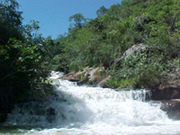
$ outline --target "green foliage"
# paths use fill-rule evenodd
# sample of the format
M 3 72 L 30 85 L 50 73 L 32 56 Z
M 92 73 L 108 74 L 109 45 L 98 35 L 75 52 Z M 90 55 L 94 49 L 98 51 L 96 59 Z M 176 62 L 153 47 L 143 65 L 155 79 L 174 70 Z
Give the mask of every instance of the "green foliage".
M 109 80 L 109 87 L 116 89 L 128 88 L 129 89 L 134 88 L 134 87 L 136 83 L 135 80 L 136 82 L 136 78 L 131 78 L 121 79 L 114 77 L 113 78 Z
M 75 31 L 77 31 L 75 30 L 80 28 L 86 23 L 87 19 L 85 18 L 84 17 L 81 13 L 77 13 L 69 17 L 69 21 L 71 22 L 72 21 L 75 23 L 71 23 L 70 26 L 69 30 L 70 32 L 73 31 L 71 32 Z
M 1 39 L 0 37 L 0 42 L 1 44 L 5 44 L 9 39 L 10 38 L 16 37 L 18 39 L 22 38 L 22 37 L 20 29 L 22 28 L 21 21 L 22 21 L 21 12 L 17 11 L 18 6 L 19 6 L 17 2 L 14 0 L 4 0 L 6 1 L 1 1 L 0 4 L 0 35 Z
M 177 0 L 166 1 L 168 0 L 123 0 L 121 4 L 113 5 L 108 9 L 102 6 L 97 12 L 97 18 L 92 19 L 85 23 L 81 23 L 85 20 L 82 14 L 76 14 L 69 18 L 75 22 L 72 28 L 66 36 L 60 38 L 55 42 L 60 42 L 59 46 L 61 46 L 61 53 L 54 57 L 54 64 L 61 63 L 54 67 L 57 67 L 67 72 L 73 70 L 79 70 L 87 66 L 103 66 L 109 70 L 112 71 L 110 83 L 110 87 L 117 88 L 141 88 L 154 87 L 159 82 L 157 81 L 161 76 L 163 71 L 168 69 L 168 63 L 171 63 L 175 59 L 179 60 L 180 48 L 180 8 L 179 9 L 180 2 Z M 134 45 L 137 45 L 141 43 L 146 44 L 146 49 L 128 57 L 127 59 L 124 59 L 124 54 L 126 50 Z M 78 22 L 74 20 L 80 18 Z
M 158 48 L 153 48 L 147 45 L 145 49 L 140 51 L 135 54 L 128 56 L 120 61 L 121 64 L 116 66 L 116 68 L 118 68 L 113 74 L 114 77 L 120 82 L 118 87 L 123 88 L 124 88 L 124 81 L 126 84 L 132 88 L 148 88 L 156 86 L 159 82 L 156 80 L 159 80 L 161 77 L 161 73 L 165 70 L 167 70 L 167 65 L 168 55 L 163 52 L 162 50 L 158 50 Z M 126 88 L 127 86 L 125 84 L 125 86 Z
M 0 2 L 0 64 L 1 62 L 0 71 L 0 122 L 1 120 L 1 116 L 5 116 L 11 109 L 15 103 L 25 101 L 32 99 L 36 99 L 39 98 L 34 96 L 42 95 L 46 93 L 45 91 L 43 81 L 44 83 L 49 73 L 49 69 L 44 66 L 45 61 L 50 56 L 47 51 L 42 48 L 39 44 L 43 44 L 43 39 L 40 34 L 36 33 L 39 28 L 38 22 L 34 21 L 31 21 L 30 24 L 23 26 L 22 23 L 22 12 L 18 11 L 18 3 L 14 0 L 5 0 Z M 49 42 L 45 42 L 46 44 L 50 44 Z
M 100 9 L 96 11 L 97 16 L 100 17 L 101 17 L 107 13 L 107 9 L 103 6 L 101 7 L 100 8 Z

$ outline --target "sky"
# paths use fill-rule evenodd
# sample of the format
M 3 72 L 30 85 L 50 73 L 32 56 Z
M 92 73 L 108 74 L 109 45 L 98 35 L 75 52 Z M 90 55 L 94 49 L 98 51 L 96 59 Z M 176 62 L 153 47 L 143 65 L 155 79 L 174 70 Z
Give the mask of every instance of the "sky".
M 40 33 L 45 37 L 51 36 L 54 39 L 58 37 L 60 35 L 65 34 L 68 30 L 68 29 L 70 22 L 68 21 L 69 17 L 77 13 L 82 13 L 85 18 L 87 18 L 92 19 L 96 17 L 96 12 L 101 6 L 105 6 L 107 8 L 114 4 L 117 4 L 121 2 L 121 0 L 17 0 L 20 6 L 19 10 L 23 12 L 22 16 L 24 17 L 23 23 L 26 24 L 30 22 L 30 20 L 40 21 L 39 22 L 39 27 L 40 25 L 39 33 Z

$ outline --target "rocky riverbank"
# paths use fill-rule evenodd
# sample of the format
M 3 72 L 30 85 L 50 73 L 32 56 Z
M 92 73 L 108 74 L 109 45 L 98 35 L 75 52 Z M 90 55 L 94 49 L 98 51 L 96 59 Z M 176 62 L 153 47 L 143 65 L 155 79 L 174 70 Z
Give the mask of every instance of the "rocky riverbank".
M 165 76 L 165 75 L 156 82 L 158 82 L 155 88 L 154 86 L 148 88 L 146 89 L 150 89 L 152 92 L 152 99 L 155 100 L 162 100 L 179 99 L 180 97 L 180 68 L 176 68 L 178 69 L 175 69 Z M 109 73 L 102 67 L 92 68 L 87 67 L 82 71 L 75 72 L 71 72 L 67 74 L 60 78 L 64 79 L 77 82 L 80 85 L 85 84 L 95 86 L 106 87 L 110 86 L 108 85 L 108 81 L 111 77 Z
M 150 89 L 152 92 L 152 99 L 155 100 L 162 100 L 179 99 L 180 97 L 180 70 L 179 61 L 176 62 L 178 63 L 170 63 L 163 72 L 153 76 L 155 78 L 151 78 L 150 79 L 151 75 L 148 74 L 154 74 L 155 71 L 153 70 L 146 72 L 140 77 L 142 82 L 146 89 Z M 105 67 L 97 67 L 95 68 L 91 67 L 87 67 L 82 70 L 83 71 L 71 72 L 63 76 L 62 79 L 66 79 L 68 80 L 77 82 L 79 85 L 84 84 L 95 86 L 108 87 L 112 87 L 109 85 L 109 81 L 111 77 L 111 74 L 112 70 L 106 70 Z M 152 52 L 157 51 L 162 51 L 157 49 L 150 46 L 147 46 L 142 43 L 140 44 L 134 45 L 127 49 L 120 58 L 118 58 L 114 61 L 114 65 L 118 66 L 116 65 L 122 66 L 125 61 L 134 56 L 137 57 L 141 56 L 145 56 L 147 54 L 151 55 Z M 137 85 L 135 88 L 142 88 Z M 129 83 L 131 83 L 130 80 Z M 152 64 L 154 63 L 149 63 Z M 114 77 L 113 75 L 112 78 Z
M 99 67 L 95 68 L 91 67 L 87 67 L 82 70 L 84 71 L 72 72 L 71 72 L 67 74 L 60 78 L 63 79 L 77 82 L 79 86 L 84 84 L 93 86 L 108 87 L 108 80 L 110 79 L 110 75 L 109 74 L 105 69 L 104 67 Z
M 173 70 L 159 79 L 157 84 L 156 87 L 152 87 L 146 88 L 152 91 L 152 95 L 151 99 L 162 103 L 161 108 L 162 110 L 166 111 L 166 112 L 170 118 L 175 119 L 180 119 L 180 69 L 178 68 L 174 68 Z M 82 71 L 75 72 L 71 72 L 60 78 L 63 79 L 64 79 L 77 82 L 79 85 L 83 85 L 84 84 L 94 86 L 107 87 L 109 86 L 108 81 L 109 81 L 111 77 L 109 73 L 107 72 L 106 71 L 104 67 L 99 67 L 95 68 L 91 67 L 87 67 Z
M 161 101 L 162 105 L 161 103 L 161 109 L 167 113 L 168 117 L 174 120 L 180 120 L 180 99 L 172 99 L 170 100 L 163 100 Z

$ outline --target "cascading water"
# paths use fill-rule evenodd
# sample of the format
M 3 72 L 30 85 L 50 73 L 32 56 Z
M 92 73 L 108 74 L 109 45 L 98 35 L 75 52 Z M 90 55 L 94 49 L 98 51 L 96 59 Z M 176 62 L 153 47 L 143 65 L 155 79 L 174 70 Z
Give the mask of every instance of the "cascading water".
M 51 96 L 48 101 L 41 104 L 33 102 L 21 105 L 16 106 L 14 110 L 9 115 L 5 125 L 10 126 L 14 126 L 21 127 L 17 131 L 12 134 L 32 134 L 57 135 L 124 135 L 180 135 L 179 121 L 173 121 L 167 118 L 166 114 L 160 109 L 160 104 L 153 104 L 150 102 L 145 102 L 145 97 L 150 93 L 145 90 L 139 90 L 135 91 L 131 90 L 127 91 L 116 91 L 111 89 L 107 89 L 97 87 L 77 86 L 76 83 L 71 82 L 64 80 L 57 80 L 58 76 L 54 71 L 54 75 L 50 78 L 56 79 L 56 84 L 54 84 L 54 89 L 57 95 L 55 96 Z M 28 130 L 25 130 L 23 127 L 32 127 Z

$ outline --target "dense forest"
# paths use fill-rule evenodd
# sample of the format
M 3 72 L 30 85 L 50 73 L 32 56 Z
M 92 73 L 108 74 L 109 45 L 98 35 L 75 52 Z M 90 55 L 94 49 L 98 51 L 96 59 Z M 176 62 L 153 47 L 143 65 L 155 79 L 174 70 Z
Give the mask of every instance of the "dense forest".
M 39 26 L 37 21 L 31 21 L 28 25 L 23 25 L 22 12 L 18 10 L 19 4 L 14 0 L 4 0 L 0 5 L 0 90 L 0 117 L 3 118 L 11 109 L 15 103 L 30 100 L 36 100 L 50 93 L 50 85 L 47 84 L 47 78 L 51 70 L 62 71 L 66 73 L 73 71 L 79 71 L 86 67 L 105 67 L 106 72 L 111 75 L 111 79 L 109 81 L 109 87 L 114 88 L 146 88 L 156 84 L 156 80 L 172 70 L 173 68 L 180 67 L 180 0 L 124 0 L 119 4 L 113 5 L 108 9 L 103 6 L 97 10 L 97 17 L 94 19 L 86 19 L 81 13 L 77 13 L 69 17 L 70 23 L 68 33 L 61 35 L 56 39 L 52 41 L 51 37 L 44 38 L 38 32 Z M 124 53 L 134 45 L 139 46 L 140 50 L 134 55 L 124 56 Z

